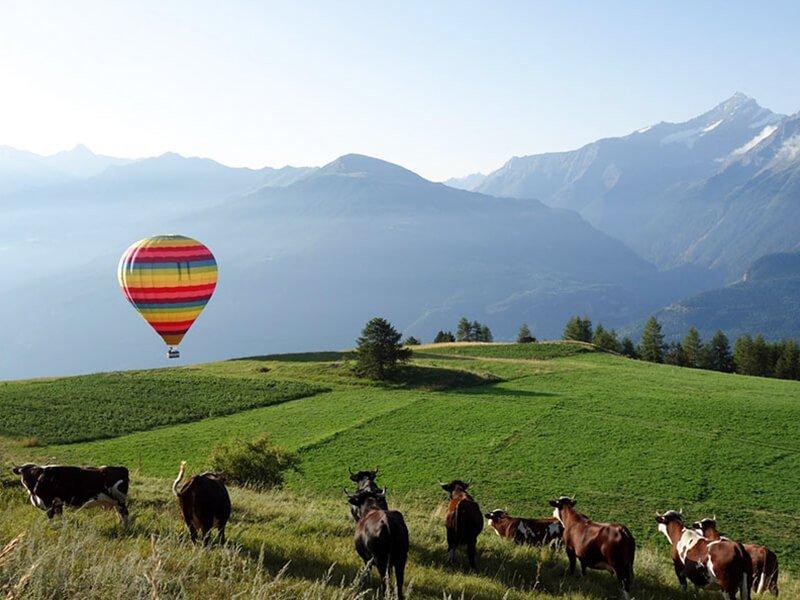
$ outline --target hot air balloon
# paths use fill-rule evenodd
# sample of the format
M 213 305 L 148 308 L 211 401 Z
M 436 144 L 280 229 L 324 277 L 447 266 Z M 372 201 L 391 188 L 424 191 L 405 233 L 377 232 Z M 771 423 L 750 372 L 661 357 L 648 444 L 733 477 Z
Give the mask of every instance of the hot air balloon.
M 118 268 L 118 280 L 125 296 L 141 315 L 163 339 L 167 345 L 169 358 L 179 358 L 178 345 L 210 299 L 216 286 L 218 270 L 216 261 L 210 250 L 203 244 L 191 238 L 179 235 L 158 235 L 141 240 L 131 245 L 121 257 Z

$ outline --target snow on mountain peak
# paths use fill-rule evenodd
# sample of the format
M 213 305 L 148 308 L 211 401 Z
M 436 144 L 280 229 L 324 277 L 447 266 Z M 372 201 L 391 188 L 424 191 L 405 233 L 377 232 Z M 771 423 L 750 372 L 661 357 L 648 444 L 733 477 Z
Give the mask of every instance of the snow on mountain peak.
M 767 125 L 753 138 L 745 144 L 735 149 L 732 153 L 732 155 L 736 156 L 744 154 L 772 135 L 779 128 L 775 125 Z

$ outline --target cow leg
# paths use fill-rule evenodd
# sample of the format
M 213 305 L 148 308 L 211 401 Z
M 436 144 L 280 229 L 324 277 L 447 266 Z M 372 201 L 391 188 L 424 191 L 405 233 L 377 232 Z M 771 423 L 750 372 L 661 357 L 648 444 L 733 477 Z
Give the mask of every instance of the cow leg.
M 400 559 L 394 566 L 397 589 L 397 600 L 403 600 L 404 596 L 403 588 L 404 584 L 405 559 Z
M 217 540 L 220 545 L 224 545 L 225 543 L 225 525 L 223 525 L 218 528 L 218 533 Z
M 568 574 L 574 574 L 576 563 L 576 555 L 574 549 L 569 547 L 565 547 L 565 551 L 567 555 L 569 561 L 569 565 Z
M 117 507 L 117 511 L 119 515 L 121 523 L 123 527 L 127 527 L 129 520 L 129 513 L 126 505 L 124 502 L 120 502 Z
M 190 533 L 190 538 L 193 544 L 197 542 L 198 535 L 198 532 L 196 528 L 192 522 L 188 522 L 186 523 Z
M 587 569 L 586 563 L 583 559 L 579 559 L 579 561 L 581 572 L 581 577 L 585 577 Z
M 380 580 L 379 589 L 380 593 L 385 596 L 386 590 L 387 589 L 386 585 L 388 568 L 387 559 L 386 557 L 382 557 L 379 559 L 376 558 L 375 563 L 377 569 L 379 573 Z
M 474 539 L 467 543 L 467 551 L 469 564 L 472 569 L 477 571 L 476 552 L 476 544 L 478 540 Z
M 55 498 L 52 502 L 51 506 L 47 511 L 47 515 L 50 520 L 55 516 L 61 516 L 63 513 L 63 503 L 59 498 Z
M 687 588 L 687 578 L 684 571 L 684 567 L 676 561 L 673 566 L 674 566 L 674 570 L 679 582 L 679 584 L 683 592 L 686 592 Z
M 457 540 L 456 535 L 454 531 L 448 528 L 447 531 L 448 555 L 448 562 L 452 564 L 455 562 L 455 558 L 457 545 Z

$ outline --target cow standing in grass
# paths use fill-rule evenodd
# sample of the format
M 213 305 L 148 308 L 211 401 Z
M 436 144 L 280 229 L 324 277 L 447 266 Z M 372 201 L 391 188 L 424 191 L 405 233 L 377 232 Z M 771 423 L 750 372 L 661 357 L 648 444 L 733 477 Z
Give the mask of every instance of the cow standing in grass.
M 442 489 L 449 494 L 449 502 L 445 519 L 448 548 L 448 559 L 452 564 L 455 560 L 456 547 L 466 546 L 469 564 L 472 569 L 477 569 L 476 556 L 476 547 L 477 539 L 483 528 L 483 516 L 478 504 L 467 491 L 470 483 L 459 480 L 454 480 L 449 483 L 440 483 Z
M 129 473 L 127 468 L 118 466 L 88 467 L 50 465 L 42 466 L 28 463 L 23 465 L 13 467 L 12 472 L 20 477 L 22 483 L 28 492 L 31 504 L 45 511 L 49 519 L 62 514 L 64 504 L 82 509 L 97 506 L 116 509 L 124 527 L 128 523 L 127 496 L 129 485 Z
M 489 525 L 500 537 L 513 540 L 516 544 L 524 544 L 538 546 L 542 546 L 554 543 L 561 543 L 563 535 L 563 525 L 555 518 L 532 519 L 517 517 L 512 517 L 504 510 L 496 510 L 485 515 Z
M 172 490 L 177 499 L 186 525 L 190 532 L 192 542 L 196 542 L 200 531 L 204 544 L 208 544 L 213 527 L 218 529 L 218 541 L 223 544 L 225 540 L 225 528 L 231 513 L 231 501 L 225 485 L 225 478 L 220 474 L 208 472 L 191 477 L 181 486 L 186 468 L 186 461 L 181 461 L 178 475 L 173 483 Z
M 554 509 L 554 517 L 564 526 L 563 539 L 569 562 L 569 572 L 574 573 L 576 559 L 580 562 L 582 574 L 588 569 L 598 569 L 607 570 L 619 580 L 625 599 L 629 599 L 633 576 L 633 570 L 635 555 L 635 540 L 628 528 L 621 524 L 596 523 L 574 510 L 576 499 L 563 496 L 549 502 Z
M 765 591 L 769 591 L 774 595 L 778 596 L 778 583 L 779 567 L 776 554 L 764 546 L 755 544 L 742 544 L 751 564 L 752 582 L 752 590 L 759 594 Z M 717 529 L 716 517 L 706 518 L 693 524 L 693 528 L 704 537 L 710 540 L 728 539 L 720 535 Z
M 348 502 L 355 510 L 358 517 L 354 539 L 356 551 L 367 566 L 374 565 L 380 574 L 381 582 L 381 591 L 385 593 L 393 570 L 395 575 L 398 600 L 403 600 L 404 575 L 409 547 L 409 533 L 402 514 L 398 511 L 386 509 L 385 490 L 361 490 L 348 497 Z
M 672 547 L 672 560 L 681 588 L 686 589 L 687 580 L 692 582 L 697 588 L 719 589 L 726 600 L 732 600 L 741 592 L 741 600 L 749 600 L 751 583 L 750 563 L 742 545 L 725 539 L 709 540 L 693 529 L 684 527 L 682 515 L 679 511 L 671 510 L 656 516 L 659 531 L 667 537 Z

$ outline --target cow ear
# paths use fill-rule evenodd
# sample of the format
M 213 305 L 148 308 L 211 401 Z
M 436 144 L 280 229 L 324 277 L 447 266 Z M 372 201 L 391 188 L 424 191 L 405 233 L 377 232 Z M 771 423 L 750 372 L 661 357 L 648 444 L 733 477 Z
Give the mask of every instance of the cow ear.
M 12 473 L 18 475 L 20 474 L 22 469 L 21 468 L 20 466 L 16 466 L 12 467 Z
M 556 508 L 558 507 L 558 502 L 555 500 L 550 500 L 549 503 L 550 506 Z

